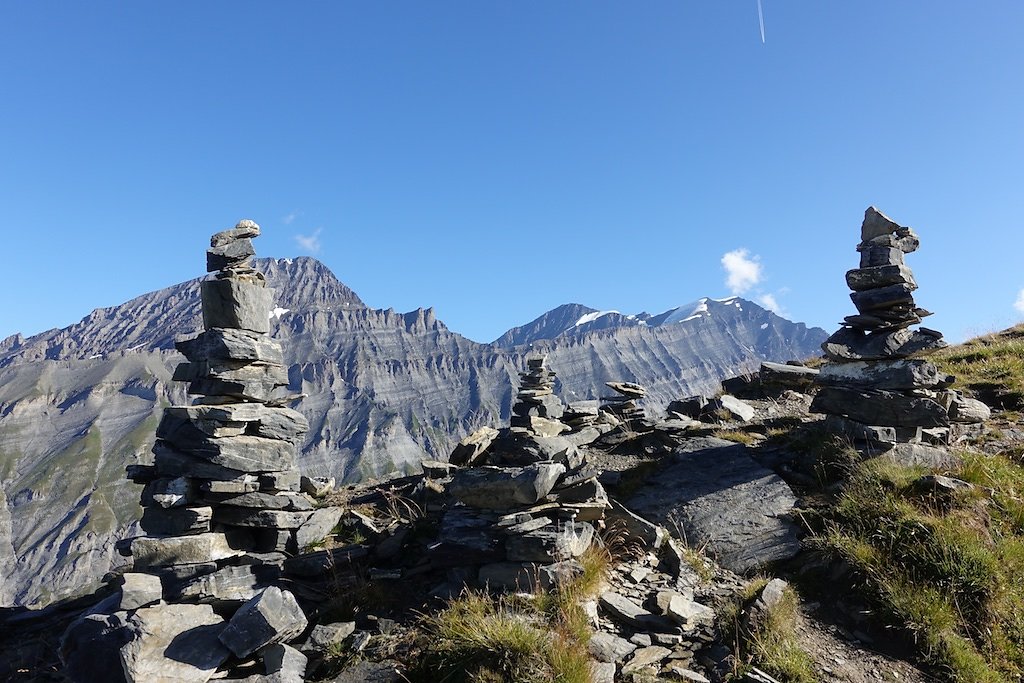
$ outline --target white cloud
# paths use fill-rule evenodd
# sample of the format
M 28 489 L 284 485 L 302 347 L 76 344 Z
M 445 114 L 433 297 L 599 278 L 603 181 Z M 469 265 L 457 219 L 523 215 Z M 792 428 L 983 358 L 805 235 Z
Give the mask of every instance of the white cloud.
M 1014 308 L 1020 313 L 1024 314 L 1024 288 L 1019 293 L 1017 299 L 1014 304 Z
M 722 256 L 721 262 L 727 274 L 726 284 L 733 295 L 742 295 L 759 283 L 762 278 L 762 268 L 757 255 L 751 257 L 747 249 L 741 248 L 728 252 Z
M 294 240 L 300 249 L 311 254 L 316 254 L 320 252 L 321 246 L 320 235 L 323 228 L 318 228 L 310 235 L 305 235 L 299 234 L 294 236 Z
M 770 293 L 763 293 L 754 298 L 756 302 L 766 309 L 780 316 L 784 315 L 783 309 L 779 304 L 776 298 L 776 296 Z
M 282 218 L 282 222 L 286 225 L 292 224 L 301 212 L 293 211 Z

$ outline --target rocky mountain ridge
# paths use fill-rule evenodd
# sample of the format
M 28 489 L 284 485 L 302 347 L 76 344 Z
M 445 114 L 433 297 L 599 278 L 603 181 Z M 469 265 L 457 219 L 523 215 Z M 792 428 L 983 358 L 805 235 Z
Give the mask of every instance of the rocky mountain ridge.
M 560 379 L 555 391 L 565 400 L 598 398 L 605 380 L 639 381 L 649 387 L 645 407 L 656 412 L 678 396 L 713 391 L 722 377 L 750 368 L 765 358 L 782 360 L 814 354 L 825 333 L 794 324 L 752 304 L 733 306 L 731 316 L 700 317 L 679 325 L 614 327 L 543 340 L 510 348 L 475 343 L 449 330 L 428 308 L 405 313 L 369 308 L 316 259 L 261 259 L 256 263 L 276 292 L 270 333 L 285 344 L 290 390 L 307 396 L 295 406 L 312 424 L 298 459 L 303 472 L 354 481 L 395 471 L 415 472 L 424 458 L 446 457 L 458 439 L 480 426 L 508 420 L 516 378 L 530 352 L 544 351 Z M 141 510 L 124 494 L 124 465 L 151 459 L 152 433 L 162 407 L 188 401 L 169 379 L 180 357 L 173 349 L 174 338 L 195 334 L 201 327 L 197 279 L 135 298 L 120 306 L 98 309 L 73 326 L 25 338 L 16 335 L 0 342 L 0 462 L 12 532 L 0 524 L 0 548 L 12 546 L 18 559 L 0 596 L 0 603 L 44 603 L 75 591 L 99 577 L 109 566 L 115 540 L 127 533 Z

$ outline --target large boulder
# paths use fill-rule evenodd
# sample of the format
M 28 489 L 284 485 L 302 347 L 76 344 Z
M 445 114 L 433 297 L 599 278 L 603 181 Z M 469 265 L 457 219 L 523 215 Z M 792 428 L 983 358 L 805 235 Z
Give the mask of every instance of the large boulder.
M 170 605 L 165 604 L 140 609 L 127 619 L 132 638 L 119 651 L 125 679 L 131 683 L 152 683 L 203 682 L 209 679 L 230 654 L 217 638 L 224 628 L 224 619 L 214 612 L 211 606 L 186 604 Z
M 551 491 L 558 479 L 565 471 L 565 466 L 555 463 L 537 463 L 527 467 L 519 468 L 482 467 L 461 470 L 456 472 L 447 488 L 448 493 L 470 507 L 493 509 L 505 509 L 518 506 L 532 505 L 538 502 Z
M 241 607 L 232 617 L 229 623 L 219 634 L 220 641 L 238 657 L 243 658 L 269 645 L 276 643 L 286 643 L 301 634 L 305 629 L 308 622 L 292 593 L 273 586 L 266 589 Z

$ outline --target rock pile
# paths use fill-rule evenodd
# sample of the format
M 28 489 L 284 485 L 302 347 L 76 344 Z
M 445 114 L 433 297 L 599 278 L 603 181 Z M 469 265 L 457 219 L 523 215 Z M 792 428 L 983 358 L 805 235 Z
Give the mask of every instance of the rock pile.
M 430 550 L 434 566 L 443 566 L 450 558 L 451 566 L 472 567 L 462 579 L 497 588 L 547 587 L 583 569 L 576 560 L 595 540 L 595 525 L 601 521 L 609 499 L 597 479 L 599 472 L 587 464 L 582 453 L 572 441 L 559 435 L 570 428 L 559 420 L 565 412 L 562 403 L 553 392 L 555 374 L 546 368 L 543 358 L 530 359 L 513 412 L 510 428 L 499 433 L 480 431 L 461 443 L 451 457 L 452 463 L 490 463 L 455 470 L 445 486 L 446 493 L 459 502 L 446 511 L 438 544 Z M 451 588 L 461 590 L 458 579 Z
M 213 235 L 207 257 L 208 270 L 216 274 L 201 284 L 204 332 L 175 346 L 188 360 L 177 368 L 173 379 L 189 383 L 189 393 L 199 396 L 193 405 L 166 408 L 157 429 L 153 465 L 129 465 L 128 478 L 143 485 L 141 526 L 147 535 L 130 539 L 124 549 L 133 558 L 133 570 L 120 577 L 120 591 L 70 627 L 64 638 L 62 652 L 71 680 L 206 680 L 232 657 L 236 663 L 258 657 L 265 680 L 302 681 L 307 656 L 284 644 L 307 630 L 307 620 L 294 595 L 275 585 L 287 569 L 286 556 L 325 536 L 341 515 L 337 509 L 314 510 L 311 500 L 299 492 L 300 480 L 296 465 L 297 447 L 309 426 L 304 416 L 282 405 L 289 399 L 273 397 L 288 381 L 280 344 L 268 336 L 273 292 L 250 263 L 259 225 L 244 220 L 234 228 Z M 95 666 L 106 673 L 96 679 Z
M 510 421 L 511 428 L 522 428 L 537 436 L 557 436 L 569 428 L 559 421 L 565 411 L 561 401 L 554 393 L 555 374 L 546 368 L 544 357 L 527 359 L 528 372 L 520 373 L 521 384 L 512 410 L 513 415 Z
M 912 295 L 918 286 L 910 269 L 904 264 L 904 256 L 917 250 L 921 242 L 914 231 L 896 223 L 874 208 L 868 207 L 861 229 L 860 266 L 845 275 L 858 314 L 845 317 L 842 328 L 821 345 L 828 360 L 816 378 L 821 387 L 810 407 L 812 411 L 826 414 L 829 427 L 855 440 L 881 444 L 933 442 L 947 442 L 950 422 L 978 412 L 977 402 L 945 389 L 955 380 L 921 356 L 945 347 L 941 333 L 925 328 L 909 329 L 931 313 L 917 306 Z
M 639 428 L 644 420 L 644 411 L 637 406 L 637 402 L 643 399 L 646 394 L 646 389 L 638 384 L 627 382 L 606 382 L 606 386 L 614 391 L 619 395 L 602 397 L 601 411 L 612 416 L 623 423 L 627 428 Z

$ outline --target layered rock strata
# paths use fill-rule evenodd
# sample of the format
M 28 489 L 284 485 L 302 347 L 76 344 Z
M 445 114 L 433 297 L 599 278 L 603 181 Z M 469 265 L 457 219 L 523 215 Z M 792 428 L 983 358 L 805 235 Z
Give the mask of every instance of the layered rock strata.
M 606 386 L 616 392 L 617 395 L 602 397 L 601 411 L 612 416 L 617 420 L 625 424 L 627 428 L 634 428 L 644 421 L 644 411 L 636 404 L 646 396 L 646 389 L 638 384 L 626 382 L 606 382 Z
M 950 421 L 972 421 L 976 402 L 948 389 L 955 378 L 940 371 L 936 365 L 921 357 L 947 346 L 939 332 L 925 328 L 910 329 L 931 313 L 917 306 L 912 295 L 918 286 L 911 270 L 904 262 L 905 255 L 918 250 L 921 241 L 913 230 L 898 224 L 871 206 L 866 210 L 858 247 L 861 265 L 845 274 L 857 314 L 845 317 L 841 328 L 822 344 L 828 363 L 822 367 L 815 380 L 821 387 L 811 405 L 811 412 L 825 413 L 830 428 L 856 441 L 885 444 L 930 442 L 947 443 Z

